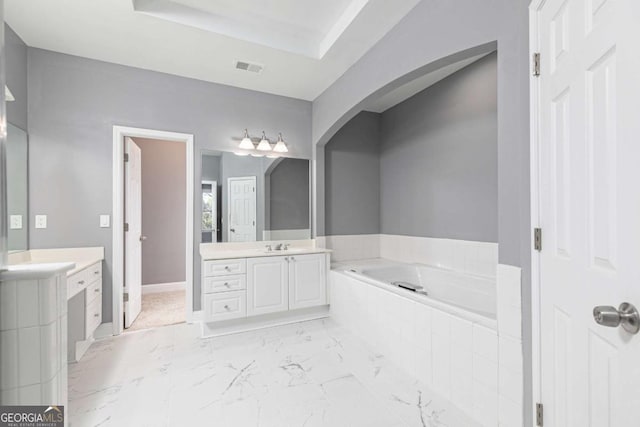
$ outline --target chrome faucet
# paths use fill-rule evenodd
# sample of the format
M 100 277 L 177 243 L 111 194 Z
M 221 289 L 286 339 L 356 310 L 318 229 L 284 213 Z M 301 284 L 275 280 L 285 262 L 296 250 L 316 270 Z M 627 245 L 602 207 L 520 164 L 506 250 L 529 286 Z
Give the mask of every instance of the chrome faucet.
M 277 244 L 275 248 L 276 252 L 277 251 L 283 250 L 283 244 L 281 243 L 279 244 Z
M 267 244 L 266 246 L 265 244 L 265 247 L 269 253 L 270 252 L 272 251 L 272 246 L 271 244 Z

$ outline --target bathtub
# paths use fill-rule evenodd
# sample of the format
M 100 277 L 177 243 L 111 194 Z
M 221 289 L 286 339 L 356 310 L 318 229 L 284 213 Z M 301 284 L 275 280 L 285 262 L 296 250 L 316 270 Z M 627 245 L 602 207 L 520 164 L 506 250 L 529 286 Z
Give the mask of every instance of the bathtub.
M 496 278 L 471 275 L 457 271 L 425 265 L 404 263 L 381 259 L 335 263 L 329 274 L 330 315 L 334 321 L 354 333 L 376 352 L 419 381 L 446 398 L 482 425 L 497 425 L 499 344 L 496 315 Z
M 409 264 L 380 259 L 375 259 L 348 263 L 341 263 L 333 268 L 350 276 L 397 294 L 434 307 L 450 314 L 458 316 L 494 329 L 496 328 L 496 283 L 494 278 L 471 275 L 450 270 L 421 264 Z

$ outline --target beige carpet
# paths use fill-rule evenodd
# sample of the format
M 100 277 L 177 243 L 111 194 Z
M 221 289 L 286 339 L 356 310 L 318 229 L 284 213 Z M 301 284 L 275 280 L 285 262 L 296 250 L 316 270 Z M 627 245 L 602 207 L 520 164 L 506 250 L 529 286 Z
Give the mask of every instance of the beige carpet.
M 172 291 L 170 292 L 149 293 L 142 295 L 142 309 L 140 314 L 131 327 L 126 330 L 131 331 L 169 325 L 185 322 L 185 291 Z

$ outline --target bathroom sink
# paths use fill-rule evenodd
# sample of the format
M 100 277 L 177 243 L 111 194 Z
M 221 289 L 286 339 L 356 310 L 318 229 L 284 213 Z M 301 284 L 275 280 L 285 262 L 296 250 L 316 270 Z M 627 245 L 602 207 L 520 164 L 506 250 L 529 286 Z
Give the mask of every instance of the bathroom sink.
M 265 253 L 272 254 L 284 255 L 291 254 L 295 254 L 300 253 L 307 252 L 311 250 L 311 248 L 290 248 L 286 250 L 278 250 L 274 249 L 270 251 L 265 249 Z

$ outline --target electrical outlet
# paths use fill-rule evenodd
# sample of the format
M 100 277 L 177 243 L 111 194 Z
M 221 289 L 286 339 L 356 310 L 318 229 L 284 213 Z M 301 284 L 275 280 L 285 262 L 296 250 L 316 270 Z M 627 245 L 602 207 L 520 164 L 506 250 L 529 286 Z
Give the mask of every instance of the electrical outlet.
M 23 228 L 22 215 L 10 215 L 10 229 L 15 230 L 21 229 Z
M 47 227 L 47 215 L 35 215 L 35 228 L 38 229 L 46 229 Z
M 100 221 L 99 223 L 101 228 L 109 228 L 110 226 L 110 215 L 100 215 Z

